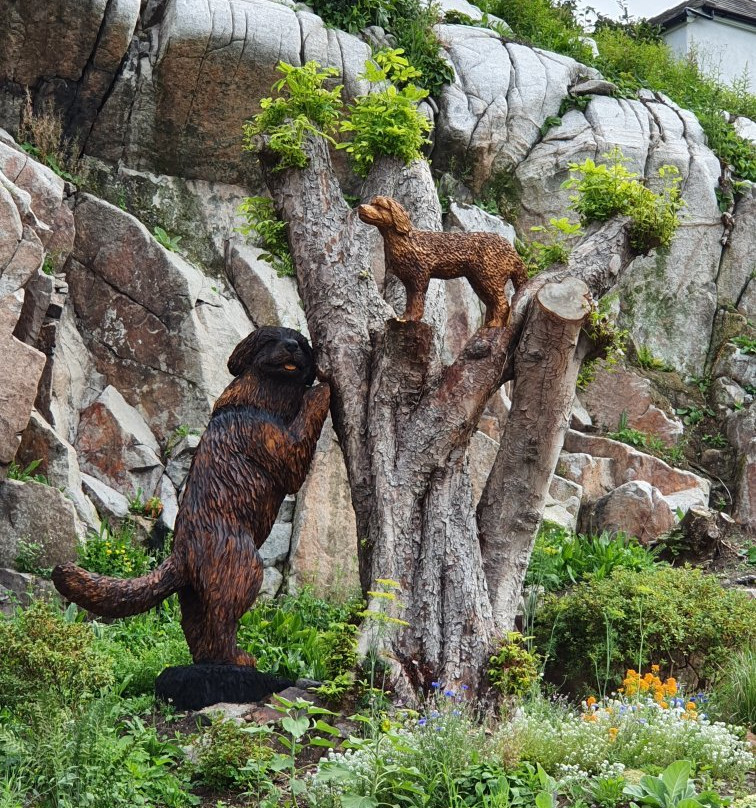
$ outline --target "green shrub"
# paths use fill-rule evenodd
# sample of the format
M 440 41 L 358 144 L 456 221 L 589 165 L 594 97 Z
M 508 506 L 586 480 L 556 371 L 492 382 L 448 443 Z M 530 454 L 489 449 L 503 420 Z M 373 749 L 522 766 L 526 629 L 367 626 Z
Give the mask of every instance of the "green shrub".
M 655 569 L 657 552 L 648 550 L 635 539 L 621 532 L 611 533 L 605 531 L 598 535 L 577 534 L 561 526 L 544 522 L 541 527 L 535 543 L 526 577 L 526 586 L 542 587 L 548 591 L 556 591 L 564 589 L 575 583 L 589 579 L 598 580 L 605 579 L 616 569 L 622 568 L 637 571 Z
M 646 253 L 655 248 L 669 246 L 679 224 L 678 213 L 685 203 L 681 200 L 679 171 L 673 166 L 662 166 L 658 173 L 664 184 L 660 193 L 655 193 L 641 183 L 638 174 L 626 168 L 626 160 L 619 149 L 615 149 L 603 155 L 607 163 L 597 165 L 590 157 L 580 164 L 570 163 L 570 177 L 562 186 L 577 191 L 571 198 L 571 207 L 578 212 L 583 225 L 593 221 L 605 221 L 615 216 L 630 216 L 630 244 L 638 253 Z
M 528 694 L 538 682 L 540 674 L 540 661 L 537 655 L 532 653 L 527 649 L 523 635 L 518 632 L 508 632 L 502 639 L 494 654 L 489 659 L 488 675 L 492 685 L 504 696 L 513 696 L 521 698 Z
M 171 808 L 197 804 L 198 800 L 187 792 L 188 783 L 176 773 L 176 765 L 183 755 L 175 743 L 160 740 L 154 729 L 146 727 L 138 718 L 122 720 L 123 703 L 111 698 L 96 700 L 77 712 L 63 707 L 33 706 L 28 723 L 11 720 L 0 722 L 0 781 L 12 771 L 18 772 L 16 787 L 25 796 L 21 804 L 41 808 L 132 808 L 136 806 L 159 806 Z
M 232 721 L 217 719 L 199 737 L 195 745 L 197 752 L 197 761 L 194 767 L 195 777 L 212 788 L 248 787 L 256 782 L 260 765 L 246 765 L 250 762 L 257 764 L 269 760 L 273 755 L 273 751 L 260 736 L 246 732 Z
M 298 68 L 281 61 L 276 68 L 284 77 L 274 84 L 272 90 L 278 94 L 277 98 L 268 97 L 260 101 L 261 112 L 243 125 L 244 149 L 257 152 L 256 138 L 263 133 L 269 137 L 269 147 L 278 157 L 277 170 L 293 167 L 303 168 L 308 162 L 303 147 L 304 139 L 307 134 L 321 135 L 332 141 L 342 107 L 341 96 L 342 84 L 328 90 L 323 86 L 326 81 L 339 73 L 335 68 L 323 68 L 316 62 L 310 61 Z
M 37 600 L 27 610 L 18 610 L 13 617 L 0 619 L 0 704 L 22 709 L 25 704 L 43 698 L 53 702 L 75 705 L 91 698 L 99 691 L 110 686 L 113 680 L 109 659 L 97 648 L 91 626 L 71 621 L 73 610 L 64 614 L 55 606 Z
M 752 732 L 756 732 L 756 645 L 751 645 L 738 651 L 724 663 L 723 669 L 717 676 L 711 694 L 710 712 L 721 720 L 748 727 Z
M 49 580 L 53 569 L 44 565 L 44 561 L 45 549 L 43 545 L 37 542 L 20 540 L 17 547 L 17 554 L 15 560 L 15 568 L 20 572 L 33 574 Z
M 422 156 L 421 149 L 428 141 L 426 136 L 432 127 L 428 119 L 418 111 L 417 105 L 428 93 L 411 82 L 420 75 L 402 55 L 402 49 L 378 52 L 365 66 L 365 73 L 360 76 L 374 84 L 385 85 L 373 92 L 357 97 L 349 107 L 348 116 L 341 124 L 340 130 L 348 136 L 348 142 L 338 147 L 345 148 L 352 159 L 356 173 L 361 176 L 366 176 L 377 157 L 382 155 L 397 157 L 407 164 Z
M 114 677 L 114 687 L 124 698 L 153 693 L 155 679 L 168 666 L 191 664 L 191 657 L 181 627 L 177 602 L 175 597 L 164 602 L 157 610 L 99 625 L 97 633 L 97 646 L 110 660 Z
M 296 275 L 287 237 L 287 224 L 277 217 L 272 200 L 267 197 L 248 197 L 239 205 L 238 212 L 246 219 L 246 223 L 237 228 L 246 238 L 255 233 L 266 252 L 259 256 L 270 263 L 280 277 L 287 277 Z
M 535 226 L 530 228 L 531 233 L 538 234 L 538 238 L 534 238 L 528 243 L 518 242 L 518 251 L 526 264 L 529 276 L 533 276 L 554 264 L 562 264 L 566 263 L 570 255 L 572 243 L 581 234 L 582 228 L 580 224 L 571 223 L 566 217 L 558 218 L 551 218 L 548 226 Z
M 410 64 L 419 71 L 416 84 L 434 95 L 439 93 L 443 85 L 450 82 L 454 75 L 453 68 L 441 57 L 439 42 L 432 28 L 442 16 L 435 4 L 422 2 L 418 0 L 357 0 L 314 0 L 312 5 L 315 12 L 322 17 L 325 23 L 356 34 L 371 25 L 379 25 L 392 35 L 398 47 L 404 51 Z
M 153 235 L 157 242 L 166 249 L 172 252 L 177 252 L 182 236 L 171 236 L 162 226 L 155 226 L 153 230 Z
M 90 532 L 86 542 L 79 546 L 77 550 L 79 565 L 85 569 L 100 574 L 119 577 L 138 577 L 147 573 L 154 565 L 154 560 L 135 539 L 135 524 L 126 520 L 119 528 L 111 528 L 107 522 L 102 522 L 98 533 Z
M 13 461 L 9 465 L 6 478 L 23 482 L 33 481 L 45 485 L 49 485 L 49 481 L 45 475 L 34 473 L 41 463 L 42 459 L 35 459 L 23 468 L 19 466 Z
M 590 63 L 592 59 L 592 50 L 582 41 L 586 34 L 574 18 L 574 3 L 566 2 L 551 2 L 551 0 L 483 0 L 478 5 L 483 11 L 501 18 L 510 25 L 516 37 L 527 44 L 570 56 L 581 62 Z
M 673 674 L 689 665 L 695 670 L 701 683 L 713 680 L 718 669 L 734 652 L 756 639 L 756 604 L 740 592 L 722 588 L 716 578 L 697 569 L 659 567 L 653 570 L 615 569 L 608 578 L 581 582 L 560 597 L 547 595 L 536 618 L 534 631 L 539 651 L 549 657 L 546 674 L 564 676 L 571 689 L 578 690 L 590 680 L 589 668 L 593 665 L 607 668 L 607 679 L 618 685 L 626 668 L 647 666 L 658 662 L 664 671 Z

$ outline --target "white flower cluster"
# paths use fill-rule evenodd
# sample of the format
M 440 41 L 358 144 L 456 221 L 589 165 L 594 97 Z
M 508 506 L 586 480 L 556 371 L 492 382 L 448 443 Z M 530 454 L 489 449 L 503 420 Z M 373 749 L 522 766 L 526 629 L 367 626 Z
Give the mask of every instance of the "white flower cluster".
M 554 777 L 557 783 L 557 787 L 560 792 L 570 792 L 574 787 L 583 788 L 591 780 L 595 778 L 613 778 L 623 776 L 626 766 L 621 763 L 604 760 L 595 774 L 586 771 L 576 764 L 558 764 L 555 770 Z
M 739 739 L 733 728 L 719 722 L 713 723 L 701 716 L 676 706 L 663 708 L 650 699 L 632 705 L 618 699 L 595 705 L 581 714 L 556 709 L 549 713 L 521 714 L 512 721 L 512 729 L 523 747 L 524 756 L 554 770 L 560 765 L 568 767 L 577 766 L 582 772 L 599 773 L 607 761 L 623 763 L 634 768 L 641 768 L 647 764 L 666 765 L 677 759 L 691 759 L 708 768 L 716 779 L 736 779 L 754 765 L 754 757 L 747 743 Z

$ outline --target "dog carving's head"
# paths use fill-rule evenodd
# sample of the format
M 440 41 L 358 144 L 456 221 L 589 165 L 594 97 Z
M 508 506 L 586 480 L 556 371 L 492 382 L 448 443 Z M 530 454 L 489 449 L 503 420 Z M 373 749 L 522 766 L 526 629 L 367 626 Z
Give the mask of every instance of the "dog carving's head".
M 411 221 L 405 209 L 393 198 L 381 196 L 377 196 L 372 199 L 371 203 L 358 206 L 357 211 L 361 220 L 377 227 L 381 230 L 393 230 L 400 234 L 405 235 L 411 231 L 412 227 Z
M 316 376 L 316 368 L 312 349 L 307 340 L 300 332 L 288 328 L 264 326 L 251 333 L 238 344 L 229 358 L 227 365 L 232 375 L 236 377 L 250 370 L 262 376 L 271 377 L 284 382 L 312 385 Z

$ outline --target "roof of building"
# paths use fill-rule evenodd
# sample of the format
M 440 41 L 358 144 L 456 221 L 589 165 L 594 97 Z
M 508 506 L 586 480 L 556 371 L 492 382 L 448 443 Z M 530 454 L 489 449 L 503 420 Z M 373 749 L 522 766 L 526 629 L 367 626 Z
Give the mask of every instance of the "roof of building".
M 694 10 L 709 16 L 713 15 L 726 17 L 756 25 L 756 0 L 687 0 L 649 19 L 651 24 L 667 28 L 684 21 L 688 9 Z

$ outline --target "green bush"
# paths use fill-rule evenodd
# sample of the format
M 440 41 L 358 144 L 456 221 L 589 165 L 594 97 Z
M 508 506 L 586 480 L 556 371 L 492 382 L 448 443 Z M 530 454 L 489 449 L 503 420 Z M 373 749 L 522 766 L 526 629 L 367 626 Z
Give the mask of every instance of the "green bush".
M 246 223 L 237 229 L 246 237 L 255 234 L 266 252 L 259 256 L 270 263 L 280 277 L 296 276 L 287 238 L 287 224 L 277 217 L 272 200 L 267 197 L 248 197 L 239 205 L 238 212 L 246 219 Z
M 272 90 L 278 94 L 276 98 L 268 97 L 260 101 L 261 112 L 243 125 L 244 149 L 257 152 L 256 138 L 263 134 L 269 136 L 269 148 L 278 155 L 278 161 L 275 170 L 282 170 L 289 167 L 303 168 L 308 163 L 303 147 L 304 139 L 309 134 L 316 134 L 332 140 L 331 136 L 335 133 L 342 105 L 341 96 L 342 84 L 328 90 L 323 86 L 326 81 L 339 73 L 335 68 L 323 68 L 316 62 L 310 61 L 298 68 L 281 61 L 276 68 L 284 77 L 274 84 Z
M 756 732 L 756 645 L 752 645 L 739 651 L 726 661 L 713 686 L 710 699 L 709 712 L 721 720 L 748 727 L 752 732 Z
M 619 149 L 615 148 L 602 156 L 607 160 L 607 164 L 597 164 L 590 158 L 579 164 L 569 163 L 570 177 L 562 186 L 576 191 L 571 197 L 571 207 L 578 213 L 583 224 L 595 221 L 605 221 L 615 216 L 630 216 L 630 243 L 634 250 L 643 254 L 658 247 L 668 247 L 679 225 L 678 213 L 685 204 L 681 197 L 679 172 L 675 167 L 666 165 L 661 167 L 658 173 L 663 182 L 662 190 L 656 194 L 642 183 L 638 175 L 626 168 L 626 160 Z
M 98 533 L 91 532 L 86 541 L 77 548 L 78 564 L 85 569 L 100 574 L 119 577 L 138 577 L 147 573 L 153 567 L 155 561 L 135 539 L 135 524 L 126 520 L 119 528 L 111 528 L 107 522 L 102 522 Z
M 259 764 L 270 759 L 274 753 L 260 736 L 246 732 L 231 721 L 219 719 L 213 722 L 200 736 L 195 745 L 197 752 L 197 761 L 194 767 L 195 777 L 212 788 L 248 787 L 256 782 L 259 766 L 247 765 L 249 761 Z
M 366 176 L 377 157 L 382 155 L 397 157 L 407 164 L 422 156 L 422 148 L 428 141 L 426 136 L 432 127 L 428 119 L 418 111 L 417 105 L 428 93 L 411 82 L 420 75 L 402 55 L 402 49 L 378 52 L 365 66 L 365 72 L 361 77 L 383 88 L 356 98 L 349 107 L 348 116 L 341 124 L 340 130 L 348 136 L 348 142 L 339 146 L 345 149 L 352 159 L 356 173 L 361 176 Z
M 98 626 L 96 646 L 110 659 L 114 677 L 114 687 L 124 698 L 153 693 L 155 679 L 167 666 L 190 664 L 191 658 L 180 623 L 180 618 L 176 598 L 172 597 L 155 610 L 142 614 Z
M 23 709 L 24 705 L 42 698 L 54 703 L 77 705 L 93 697 L 97 692 L 110 686 L 113 681 L 109 659 L 97 648 L 91 625 L 71 621 L 72 609 L 64 615 L 56 606 L 38 601 L 25 610 L 20 610 L 12 617 L 0 620 L 0 704 Z
M 540 658 L 527 649 L 523 635 L 518 632 L 508 632 L 502 639 L 496 650 L 495 654 L 489 658 L 488 675 L 492 685 L 504 696 L 513 696 L 521 698 L 528 694 L 538 681 L 540 674 Z
M 621 532 L 611 533 L 605 531 L 598 535 L 577 534 L 563 527 L 546 522 L 542 524 L 532 553 L 526 579 L 526 586 L 541 587 L 548 591 L 562 590 L 580 581 L 605 579 L 616 569 L 622 568 L 637 571 L 653 569 L 657 563 L 655 551 L 648 550 L 635 539 Z
M 657 662 L 665 673 L 673 674 L 689 665 L 696 671 L 700 685 L 713 680 L 718 669 L 733 653 L 756 639 L 756 604 L 740 592 L 722 588 L 716 578 L 697 569 L 659 567 L 653 570 L 614 569 L 610 577 L 582 582 L 561 596 L 547 595 L 536 617 L 534 631 L 539 652 L 548 657 L 546 671 L 551 677 L 564 678 L 571 690 L 579 690 L 588 683 L 594 665 L 604 670 L 609 681 L 619 684 L 626 669 L 647 667 Z
M 122 720 L 123 703 L 113 698 L 95 700 L 77 712 L 64 707 L 34 706 L 28 722 L 0 719 L 0 786 L 16 772 L 14 789 L 23 795 L 23 801 L 16 804 L 38 808 L 132 808 L 136 806 L 160 806 L 166 808 L 178 808 L 199 802 L 187 792 L 188 783 L 176 771 L 176 764 L 183 756 L 176 743 L 159 740 L 154 729 L 146 727 L 138 718 Z

